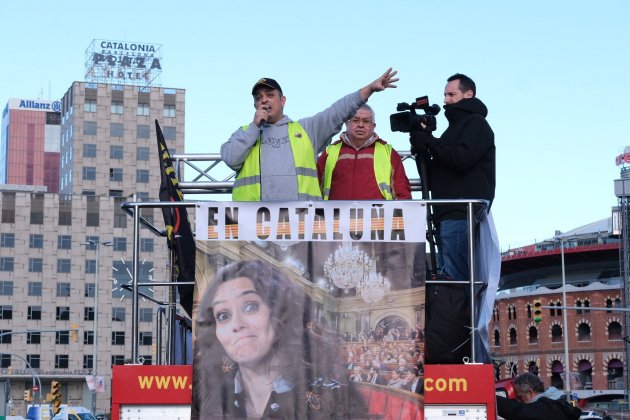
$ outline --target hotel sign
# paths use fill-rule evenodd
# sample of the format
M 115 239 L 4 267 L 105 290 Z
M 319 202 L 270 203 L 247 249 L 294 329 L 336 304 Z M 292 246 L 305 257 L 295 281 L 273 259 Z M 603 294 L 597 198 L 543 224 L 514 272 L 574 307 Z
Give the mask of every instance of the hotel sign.
M 160 84 L 156 82 L 161 74 L 161 44 L 106 40 L 100 40 L 94 39 L 86 51 L 86 57 L 85 61 L 86 69 L 85 80 L 92 83 L 106 83 L 139 85 L 144 86 Z

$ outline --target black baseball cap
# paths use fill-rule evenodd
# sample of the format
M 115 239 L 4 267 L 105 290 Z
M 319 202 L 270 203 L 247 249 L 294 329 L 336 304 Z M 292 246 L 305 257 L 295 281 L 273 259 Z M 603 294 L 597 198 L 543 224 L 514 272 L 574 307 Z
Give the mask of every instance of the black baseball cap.
M 256 91 L 261 87 L 266 87 L 272 89 L 277 89 L 280 93 L 281 97 L 282 95 L 282 90 L 279 84 L 274 79 L 268 78 L 262 78 L 256 82 L 252 89 L 252 95 L 255 95 Z

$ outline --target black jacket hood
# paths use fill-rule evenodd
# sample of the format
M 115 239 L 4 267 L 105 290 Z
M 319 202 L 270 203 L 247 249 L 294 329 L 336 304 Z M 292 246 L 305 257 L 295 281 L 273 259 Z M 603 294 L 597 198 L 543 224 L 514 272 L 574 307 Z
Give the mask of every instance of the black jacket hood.
M 475 97 L 471 98 L 463 99 L 455 103 L 444 106 L 445 110 L 445 114 L 446 118 L 450 121 L 455 118 L 464 114 L 469 114 L 471 113 L 478 114 L 484 117 L 487 117 L 488 109 L 482 101 Z

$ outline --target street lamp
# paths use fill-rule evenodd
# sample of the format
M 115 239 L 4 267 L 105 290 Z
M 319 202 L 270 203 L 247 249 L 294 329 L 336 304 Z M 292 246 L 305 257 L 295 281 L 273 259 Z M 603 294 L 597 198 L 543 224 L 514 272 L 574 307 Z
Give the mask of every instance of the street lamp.
M 565 367 L 565 388 L 567 396 L 567 401 L 571 401 L 570 368 L 569 352 L 568 333 L 567 310 L 566 291 L 566 279 L 565 270 L 564 247 L 564 239 L 557 236 L 561 233 L 556 230 L 556 237 L 560 242 L 561 256 L 562 278 L 563 315 L 563 327 L 564 345 Z
M 91 239 L 81 244 L 90 247 L 94 247 L 96 259 L 95 262 L 95 276 L 94 299 L 94 325 L 93 348 L 93 358 L 92 362 L 93 366 L 92 371 L 93 382 L 92 403 L 92 411 L 95 416 L 96 414 L 97 392 L 97 365 L 98 343 L 98 307 L 99 285 L 99 262 L 100 246 L 111 246 L 113 245 L 111 241 L 103 241 Z

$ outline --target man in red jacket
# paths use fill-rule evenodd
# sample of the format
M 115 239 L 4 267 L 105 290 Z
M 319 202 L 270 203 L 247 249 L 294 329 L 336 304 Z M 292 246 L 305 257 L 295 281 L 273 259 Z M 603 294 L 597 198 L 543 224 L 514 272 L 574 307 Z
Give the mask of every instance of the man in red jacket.
M 340 139 L 328 146 L 318 160 L 317 166 L 320 185 L 324 199 L 335 200 L 374 200 L 411 199 L 410 184 L 398 153 L 374 132 L 376 125 L 372 108 L 367 105 L 362 105 L 353 117 L 346 124 L 346 131 L 340 135 Z

